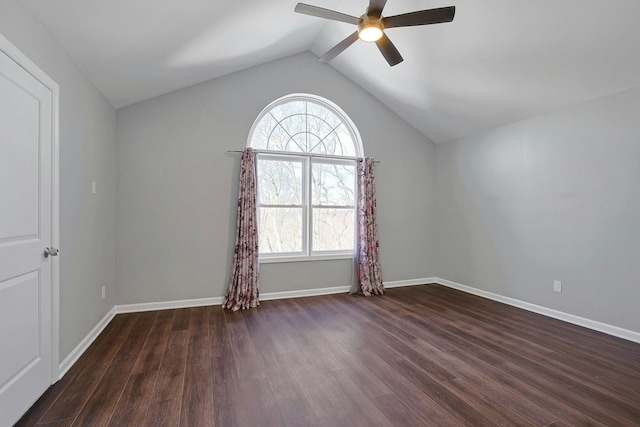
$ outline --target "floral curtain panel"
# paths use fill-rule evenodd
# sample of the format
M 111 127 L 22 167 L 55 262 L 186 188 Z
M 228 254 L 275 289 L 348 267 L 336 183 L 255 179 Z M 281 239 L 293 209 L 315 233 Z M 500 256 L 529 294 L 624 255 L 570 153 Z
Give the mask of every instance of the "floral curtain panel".
M 358 190 L 359 194 L 358 203 L 358 245 L 357 252 L 360 289 L 365 296 L 382 295 L 384 291 L 380 261 L 376 206 L 374 171 L 374 159 L 366 158 L 358 164 Z
M 236 241 L 229 287 L 222 307 L 234 311 L 256 307 L 259 303 L 258 277 L 259 271 L 259 263 L 257 209 L 256 162 L 254 150 L 247 147 L 242 154 L 237 217 Z

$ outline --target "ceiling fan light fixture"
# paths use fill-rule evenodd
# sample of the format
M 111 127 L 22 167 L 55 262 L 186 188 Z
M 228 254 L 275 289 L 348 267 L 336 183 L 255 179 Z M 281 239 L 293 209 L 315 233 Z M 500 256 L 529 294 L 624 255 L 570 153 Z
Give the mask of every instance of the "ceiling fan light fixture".
M 380 39 L 383 35 L 383 26 L 380 19 L 373 19 L 365 15 L 361 19 L 360 23 L 358 27 L 358 36 L 362 41 L 369 42 L 374 42 Z

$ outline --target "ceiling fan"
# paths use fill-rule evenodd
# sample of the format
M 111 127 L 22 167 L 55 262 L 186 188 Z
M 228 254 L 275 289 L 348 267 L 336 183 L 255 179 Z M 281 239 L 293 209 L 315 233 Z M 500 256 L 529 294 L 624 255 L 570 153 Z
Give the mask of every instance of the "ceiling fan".
M 340 42 L 321 57 L 320 61 L 329 62 L 341 53 L 358 39 L 368 42 L 374 41 L 391 67 L 403 61 L 402 57 L 397 49 L 383 31 L 388 28 L 425 25 L 449 22 L 453 20 L 455 13 L 455 6 L 418 11 L 387 17 L 382 17 L 382 12 L 387 0 L 370 0 L 366 13 L 359 18 L 328 9 L 302 3 L 298 3 L 295 8 L 295 12 L 327 19 L 350 23 L 358 26 L 358 30 Z

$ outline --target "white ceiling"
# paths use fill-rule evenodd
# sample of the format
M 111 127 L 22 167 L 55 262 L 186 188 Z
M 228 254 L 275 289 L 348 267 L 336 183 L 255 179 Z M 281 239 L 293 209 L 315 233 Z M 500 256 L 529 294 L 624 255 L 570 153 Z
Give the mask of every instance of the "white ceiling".
M 373 44 L 358 41 L 330 64 L 369 92 L 436 143 L 467 136 L 482 130 L 635 87 L 640 85 L 640 2 L 636 0 L 483 0 L 389 0 L 383 14 L 387 16 L 416 10 L 456 5 L 456 17 L 452 23 L 428 26 L 389 29 L 387 33 L 406 60 L 394 68 L 389 67 Z M 89 77 L 116 108 L 124 106 L 183 87 L 310 49 L 318 57 L 355 30 L 354 26 L 293 13 L 296 0 L 108 0 L 23 0 L 59 40 Z M 358 16 L 363 13 L 369 1 L 303 0 L 308 3 Z

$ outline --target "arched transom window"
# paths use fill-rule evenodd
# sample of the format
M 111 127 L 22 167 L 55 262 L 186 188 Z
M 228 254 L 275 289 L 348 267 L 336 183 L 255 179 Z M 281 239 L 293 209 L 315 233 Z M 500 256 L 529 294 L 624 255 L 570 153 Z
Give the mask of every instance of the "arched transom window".
M 258 152 L 258 180 L 260 255 L 262 261 L 270 261 L 351 256 L 355 243 L 356 162 L 363 154 L 359 135 L 353 123 L 339 107 L 327 100 L 316 96 L 296 94 L 284 97 L 273 102 L 258 116 L 250 132 L 248 144 Z

